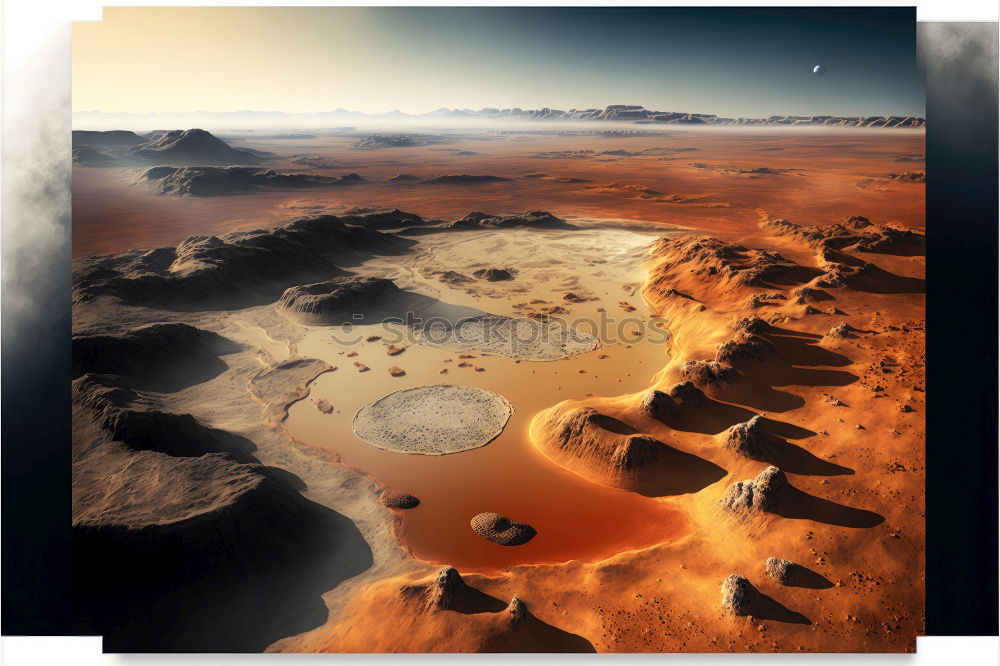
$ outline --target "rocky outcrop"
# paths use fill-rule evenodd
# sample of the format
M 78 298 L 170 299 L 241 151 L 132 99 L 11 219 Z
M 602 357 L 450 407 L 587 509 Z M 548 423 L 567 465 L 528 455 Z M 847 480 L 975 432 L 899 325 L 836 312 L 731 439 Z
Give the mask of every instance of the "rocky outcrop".
M 511 598 L 511 600 L 505 610 L 510 624 L 515 625 L 521 622 L 528 617 L 528 612 L 526 604 L 516 596 Z
M 777 306 L 782 304 L 787 298 L 784 294 L 778 293 L 759 293 L 751 296 L 747 301 L 746 309 L 758 309 L 767 306 Z
M 752 316 L 743 317 L 735 321 L 730 328 L 736 332 L 751 335 L 764 333 L 772 329 L 771 325 L 759 316 L 752 315 Z
M 543 451 L 557 462 L 581 475 L 609 486 L 623 488 L 635 488 L 640 485 L 643 471 L 655 464 L 660 443 L 648 436 L 637 435 L 634 429 L 591 408 L 586 407 L 564 411 L 545 427 L 545 442 L 535 441 L 543 446 Z
M 501 281 L 512 280 L 514 276 L 512 269 L 490 268 L 476 270 L 473 274 L 478 279 L 489 281 Z
M 828 300 L 832 300 L 832 296 L 822 290 L 807 286 L 803 286 L 793 290 L 792 295 L 795 296 L 795 304 L 804 305 L 808 303 L 819 302 Z
M 428 607 L 443 610 L 451 610 L 458 606 L 468 588 L 459 573 L 455 568 L 449 566 L 441 569 L 426 588 L 425 593 Z
M 234 166 L 155 166 L 139 172 L 134 179 L 135 184 L 145 187 L 158 195 L 184 197 L 212 197 L 255 192 L 265 190 L 282 190 L 357 183 L 364 180 L 355 174 L 333 177 L 307 173 L 281 172 L 270 169 Z
M 662 300 L 679 281 L 696 276 L 733 288 L 750 287 L 767 287 L 774 283 L 803 282 L 813 277 L 816 271 L 787 260 L 776 252 L 748 248 L 742 245 L 729 243 L 715 238 L 693 235 L 660 238 L 651 245 L 650 253 L 655 263 L 650 272 L 651 277 L 644 287 L 645 292 L 656 300 Z
M 924 252 L 925 236 L 918 231 L 890 224 L 886 225 L 876 225 L 866 218 L 859 216 L 852 216 L 842 223 L 813 226 L 805 226 L 793 223 L 787 220 L 774 218 L 766 220 L 759 225 L 763 230 L 773 235 L 790 237 L 805 243 L 817 251 L 825 260 L 829 260 L 831 252 L 842 250 L 894 254 L 915 254 Z
M 717 361 L 698 360 L 686 361 L 681 367 L 680 372 L 682 377 L 700 387 L 718 387 L 733 383 L 741 376 L 734 368 L 722 364 Z
M 651 436 L 638 432 L 629 424 L 604 414 L 591 407 L 565 402 L 536 414 L 530 426 L 530 436 L 533 444 L 542 454 L 557 464 L 591 481 L 612 487 L 625 489 L 648 496 L 658 497 L 696 492 L 724 476 L 725 470 L 706 460 L 675 448 Z M 697 390 L 688 385 L 682 385 L 675 391 L 645 394 L 646 409 L 659 414 L 669 414 L 676 410 L 684 416 L 700 401 Z
M 479 212 L 472 212 L 455 221 L 448 226 L 453 229 L 484 228 L 503 228 L 520 227 L 543 228 L 574 228 L 574 226 L 546 211 L 529 211 L 523 214 L 496 215 Z
M 776 356 L 778 350 L 766 339 L 756 335 L 743 334 L 718 346 L 716 358 L 719 362 L 733 363 L 744 362 L 757 362 L 766 361 Z
M 754 479 L 734 483 L 720 502 L 723 508 L 733 513 L 744 515 L 752 511 L 772 511 L 778 504 L 785 493 L 791 487 L 783 471 L 770 465 L 765 469 Z
M 886 174 L 886 178 L 892 181 L 901 182 L 923 183 L 926 182 L 925 172 L 919 171 L 906 171 L 908 172 Z
M 471 519 L 470 523 L 473 530 L 480 536 L 494 543 L 505 546 L 516 546 L 525 544 L 536 535 L 536 531 L 529 525 L 511 520 L 505 516 L 495 513 L 487 512 L 478 514 Z
M 377 254 L 397 254 L 412 245 L 412 241 L 354 224 L 348 224 L 335 216 L 302 217 L 276 229 L 232 232 L 222 236 L 191 236 L 177 246 L 146 251 L 136 250 L 118 254 L 83 258 L 74 261 L 73 282 L 74 302 L 87 301 L 102 296 L 111 296 L 135 305 L 188 308 L 195 303 L 207 308 L 217 301 L 229 308 L 240 306 L 247 299 L 259 304 L 274 301 L 284 289 L 310 275 L 327 277 L 344 273 L 334 263 L 341 260 L 354 261 Z
M 293 287 L 285 290 L 276 304 L 277 310 L 300 322 L 327 323 L 351 322 L 356 323 L 374 308 L 381 308 L 388 302 L 401 299 L 404 293 L 391 280 L 379 278 L 366 277 L 364 278 L 343 278 Z
M 764 429 L 762 416 L 756 415 L 748 421 L 731 426 L 726 435 L 725 444 L 726 448 L 746 458 L 753 460 L 765 460 L 768 448 L 772 436 Z
M 687 381 L 675 385 L 666 392 L 652 389 L 643 394 L 639 407 L 641 413 L 651 418 L 663 421 L 678 417 L 687 412 L 704 408 L 707 404 L 707 398 L 703 392 L 697 388 L 693 382 Z
M 340 220 L 347 224 L 356 224 L 380 231 L 385 230 L 399 229 L 421 225 L 426 222 L 421 216 L 397 209 L 383 210 L 359 209 L 349 210 L 339 216 Z
M 856 329 L 846 322 L 836 325 L 827 332 L 824 337 L 835 339 L 848 339 L 857 338 L 857 329 Z

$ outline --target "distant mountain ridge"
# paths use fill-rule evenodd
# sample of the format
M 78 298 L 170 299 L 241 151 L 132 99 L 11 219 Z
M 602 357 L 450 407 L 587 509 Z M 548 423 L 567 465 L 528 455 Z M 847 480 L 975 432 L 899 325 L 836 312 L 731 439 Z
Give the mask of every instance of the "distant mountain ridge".
M 141 136 L 131 131 L 116 130 L 107 132 L 74 130 L 72 134 L 73 162 L 81 166 L 202 165 L 243 165 L 256 164 L 267 159 L 272 154 L 249 149 L 236 149 L 207 131 L 200 129 L 182 130 L 157 130 Z
M 424 114 L 409 114 L 396 110 L 382 114 L 371 114 L 339 108 L 332 111 L 312 113 L 295 113 L 260 111 L 214 112 L 198 112 L 171 114 L 106 114 L 96 111 L 73 114 L 79 124 L 122 117 L 139 118 L 160 115 L 198 115 L 218 119 L 221 124 L 236 118 L 291 121 L 299 119 L 310 122 L 337 121 L 365 119 L 379 120 L 428 119 L 578 121 L 600 121 L 635 124 L 734 126 L 810 126 L 900 128 L 920 128 L 926 126 L 925 118 L 918 116 L 897 116 L 775 115 L 764 117 L 730 117 L 713 114 L 652 110 L 639 105 L 614 104 L 601 108 L 573 109 L 564 110 L 546 107 L 535 109 L 485 107 L 477 110 L 441 108 Z
M 638 105 L 610 105 L 602 109 L 571 109 L 567 110 L 544 108 L 535 110 L 483 108 L 477 111 L 441 108 L 424 116 L 453 117 L 517 118 L 536 120 L 564 120 L 632 122 L 638 124 L 730 125 L 815 125 L 869 127 L 923 127 L 926 122 L 924 118 L 915 116 L 876 116 L 854 117 L 825 115 L 803 116 L 769 116 L 765 118 L 727 117 L 710 114 L 650 110 Z

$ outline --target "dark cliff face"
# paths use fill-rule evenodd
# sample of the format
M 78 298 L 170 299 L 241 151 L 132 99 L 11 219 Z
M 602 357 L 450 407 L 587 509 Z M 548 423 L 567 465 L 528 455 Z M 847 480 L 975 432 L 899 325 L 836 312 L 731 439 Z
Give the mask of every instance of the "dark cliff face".
M 372 565 L 372 553 L 352 521 L 301 496 L 302 481 L 283 471 L 262 466 L 253 458 L 254 442 L 231 433 L 207 427 L 189 415 L 166 412 L 156 396 L 134 390 L 118 376 L 86 374 L 74 382 L 73 504 L 74 600 L 78 632 L 103 635 L 107 651 L 259 652 L 277 639 L 320 626 L 328 614 L 320 595 Z
M 127 652 L 260 652 L 275 640 L 317 627 L 326 620 L 327 610 L 320 596 L 344 580 L 364 571 L 372 563 L 372 553 L 352 521 L 305 498 L 262 473 L 257 483 L 229 503 L 191 518 L 158 525 L 75 524 L 73 534 L 78 632 L 103 634 L 105 650 Z

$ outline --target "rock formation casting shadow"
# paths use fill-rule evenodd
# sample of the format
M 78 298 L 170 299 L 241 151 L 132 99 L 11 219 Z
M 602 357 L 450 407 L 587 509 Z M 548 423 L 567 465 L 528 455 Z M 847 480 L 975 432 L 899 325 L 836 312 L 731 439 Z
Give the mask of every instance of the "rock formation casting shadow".
M 817 457 L 805 449 L 778 437 L 772 437 L 767 446 L 767 451 L 762 460 L 783 470 L 797 475 L 818 475 L 822 476 L 853 475 L 855 470 L 829 462 Z
M 303 498 L 304 510 L 298 515 L 275 514 L 271 519 L 285 519 L 286 525 L 270 530 L 262 520 L 255 525 L 234 515 L 234 524 L 221 526 L 236 532 L 231 542 L 207 525 L 208 531 L 200 536 L 197 526 L 185 525 L 164 530 L 127 530 L 121 527 L 74 529 L 76 597 L 80 632 L 104 634 L 104 649 L 113 652 L 260 652 L 276 640 L 315 628 L 326 622 L 328 613 L 321 595 L 373 565 L 373 554 L 355 524 L 343 515 Z
M 806 519 L 837 526 L 855 528 L 871 528 L 885 521 L 884 517 L 874 512 L 850 507 L 811 495 L 793 487 L 788 487 L 777 506 L 772 512 L 785 518 Z
M 771 597 L 758 591 L 758 594 L 751 609 L 751 613 L 756 619 L 767 620 L 796 624 L 811 625 L 811 620 L 802 614 L 794 611 L 783 605 Z
M 826 589 L 831 588 L 835 585 L 824 576 L 802 565 L 790 562 L 782 584 L 788 586 L 815 589 Z
M 643 472 L 641 477 L 633 489 L 638 493 L 650 497 L 662 497 L 694 493 L 720 480 L 727 474 L 726 470 L 712 462 L 698 456 L 678 450 L 663 443 L 658 453 L 658 460 L 656 466 Z
M 712 435 L 720 433 L 732 425 L 746 421 L 753 417 L 756 413 L 747 409 L 715 400 L 706 396 L 705 403 L 696 410 L 684 411 L 658 419 L 662 423 L 674 430 L 685 432 L 693 432 Z
M 549 624 L 532 615 L 530 608 L 523 618 L 513 625 L 509 631 L 498 633 L 482 645 L 482 652 L 515 653 L 593 653 L 597 651 L 590 642 L 580 635 L 574 634 Z M 451 610 L 464 614 L 499 613 L 506 609 L 508 604 L 473 587 L 467 586 L 459 604 Z

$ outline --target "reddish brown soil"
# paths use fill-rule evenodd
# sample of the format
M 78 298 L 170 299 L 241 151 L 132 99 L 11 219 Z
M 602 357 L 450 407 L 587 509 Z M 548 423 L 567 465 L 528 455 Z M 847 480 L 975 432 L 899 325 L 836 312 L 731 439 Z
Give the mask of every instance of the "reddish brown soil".
M 561 216 L 612 217 L 685 226 L 716 233 L 733 233 L 757 220 L 756 209 L 763 208 L 785 217 L 818 223 L 838 220 L 850 211 L 861 211 L 874 220 L 896 219 L 906 224 L 923 223 L 923 183 L 877 181 L 860 190 L 856 183 L 902 170 L 894 157 L 924 154 L 924 133 L 906 130 L 823 131 L 819 130 L 715 131 L 675 131 L 666 134 L 624 137 L 597 136 L 493 135 L 492 139 L 463 139 L 446 147 L 476 154 L 457 157 L 437 146 L 359 151 L 351 149 L 353 138 L 315 139 L 291 147 L 263 140 L 248 145 L 285 154 L 297 152 L 319 155 L 342 167 L 315 171 L 324 174 L 358 173 L 370 182 L 351 186 L 194 199 L 163 198 L 127 184 L 121 169 L 75 168 L 73 176 L 73 256 L 177 244 L 187 236 L 275 225 L 295 215 L 354 207 L 396 207 L 427 217 L 455 218 L 474 210 L 499 213 L 535 209 L 550 210 Z M 517 179 L 513 181 L 479 185 L 428 185 L 384 182 L 400 172 L 427 178 L 449 174 L 487 174 Z M 644 186 L 668 196 L 705 197 L 689 204 L 637 197 L 634 191 L 609 192 L 587 186 L 615 184 Z M 696 148 L 691 151 L 648 156 L 599 155 L 604 151 L 659 149 Z M 588 159 L 538 159 L 535 154 L 564 151 L 594 150 Z M 789 172 L 775 175 L 735 174 L 712 169 L 753 169 L 762 167 Z M 300 171 L 309 169 L 289 162 L 274 165 Z M 579 178 L 588 182 L 560 182 L 554 179 Z M 523 178 L 540 172 L 553 178 Z M 705 164 L 709 169 L 691 169 L 691 163 Z M 907 162 L 907 170 L 921 167 L 919 163 Z

